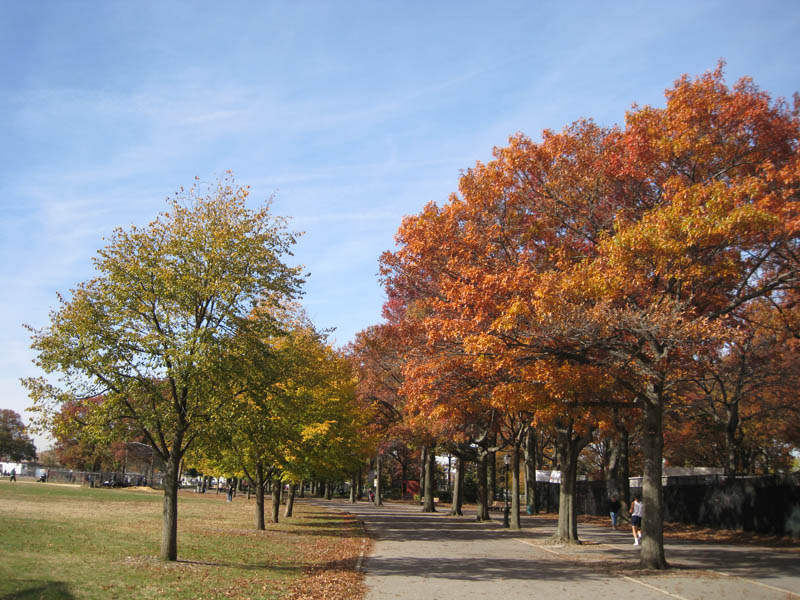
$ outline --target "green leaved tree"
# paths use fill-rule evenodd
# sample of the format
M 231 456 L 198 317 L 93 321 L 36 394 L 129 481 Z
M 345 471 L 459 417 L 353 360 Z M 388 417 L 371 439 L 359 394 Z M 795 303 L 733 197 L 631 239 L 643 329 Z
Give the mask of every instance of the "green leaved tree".
M 108 424 L 123 421 L 137 429 L 166 464 L 161 560 L 177 560 L 177 492 L 181 459 L 231 400 L 231 393 L 223 393 L 237 374 L 231 372 L 231 355 L 237 351 L 236 337 L 269 324 L 249 318 L 257 304 L 280 303 L 299 294 L 302 282 L 298 268 L 290 268 L 282 262 L 296 240 L 283 220 L 272 215 L 268 203 L 254 209 L 247 208 L 248 188 L 237 185 L 230 173 L 207 187 L 197 182 L 187 190 L 181 189 L 170 202 L 169 209 L 144 228 L 116 229 L 94 260 L 96 277 L 77 286 L 50 315 L 50 324 L 42 329 L 30 328 L 38 366 L 47 374 L 59 374 L 58 384 L 42 377 L 23 380 L 33 400 L 37 426 L 47 430 L 62 403 L 84 400 L 88 406 L 86 426 L 104 435 L 115 429 Z M 90 402 L 101 395 L 103 402 Z

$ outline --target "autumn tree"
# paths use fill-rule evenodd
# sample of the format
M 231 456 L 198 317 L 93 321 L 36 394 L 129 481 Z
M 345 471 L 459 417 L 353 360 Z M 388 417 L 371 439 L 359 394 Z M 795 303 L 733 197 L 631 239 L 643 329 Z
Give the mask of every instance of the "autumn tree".
M 237 374 L 228 391 L 232 398 L 215 420 L 198 448 L 206 463 L 226 472 L 242 473 L 255 491 L 255 528 L 265 530 L 265 493 L 268 483 L 272 483 L 273 496 L 271 522 L 277 523 L 279 519 L 280 493 L 283 482 L 293 487 L 302 480 L 324 472 L 329 479 L 348 472 L 354 462 L 362 459 L 365 445 L 371 440 L 361 431 L 367 417 L 355 404 L 353 379 L 347 361 L 329 347 L 324 334 L 316 330 L 303 312 L 295 307 L 257 307 L 250 319 L 276 323 L 272 330 L 262 330 L 257 338 L 252 329 L 238 339 L 239 349 L 231 358 L 239 364 L 228 368 Z M 266 309 L 272 319 L 260 319 L 260 313 Z
M 345 349 L 357 380 L 356 392 L 357 398 L 366 411 L 373 415 L 369 431 L 377 440 L 374 462 L 377 485 L 375 492 L 375 504 L 380 507 L 383 498 L 382 479 L 381 474 L 384 470 L 383 458 L 386 453 L 401 447 L 407 447 L 415 445 L 414 434 L 406 421 L 405 398 L 400 390 L 404 380 L 403 369 L 403 348 L 399 338 L 398 325 L 405 310 L 397 300 L 389 300 L 384 307 L 385 322 L 365 329 L 357 333 L 353 342 Z
M 688 402 L 676 409 L 667 434 L 672 444 L 667 453 L 670 463 L 722 466 L 729 477 L 739 473 L 754 474 L 759 466 L 769 469 L 769 463 L 784 454 L 783 466 L 790 464 L 789 451 L 797 441 L 784 426 L 800 413 L 795 397 L 800 371 L 795 357 L 794 336 L 784 324 L 787 312 L 763 300 L 740 312 L 727 340 L 717 348 L 695 358 L 696 370 L 692 373 L 686 393 Z
M 628 114 L 624 131 L 604 133 L 588 146 L 569 129 L 561 135 L 565 145 L 558 157 L 559 171 L 545 171 L 540 159 L 550 141 L 547 137 L 541 145 L 517 138 L 509 149 L 498 152 L 497 170 L 506 164 L 515 174 L 506 193 L 526 197 L 555 223 L 556 236 L 579 236 L 584 250 L 530 280 L 531 286 L 510 305 L 490 336 L 501 340 L 518 361 L 532 360 L 544 354 L 602 368 L 624 386 L 644 410 L 643 430 L 645 526 L 641 565 L 652 569 L 667 566 L 663 552 L 661 475 L 664 410 L 680 399 L 681 385 L 687 378 L 693 358 L 705 355 L 732 335 L 731 318 L 759 298 L 780 296 L 798 285 L 797 255 L 798 121 L 782 102 L 773 103 L 747 79 L 728 89 L 719 70 L 692 80 L 685 76 L 668 92 L 666 108 L 636 108 Z M 572 167 L 585 155 L 585 167 L 576 172 Z
M 478 450 L 479 482 L 479 518 L 488 518 L 488 496 L 484 487 L 486 459 L 499 449 L 497 434 L 511 451 L 515 489 L 519 488 L 519 452 L 538 409 L 547 408 L 542 414 L 552 414 L 551 405 L 558 406 L 563 395 L 545 393 L 541 384 L 546 370 L 526 357 L 511 354 L 505 344 L 512 336 L 493 337 L 508 315 L 507 310 L 522 292 L 529 293 L 537 272 L 549 268 L 567 255 L 585 252 L 585 244 L 549 232 L 548 224 L 526 205 L 527 213 L 519 207 L 525 198 L 494 193 L 515 182 L 513 172 L 491 165 L 470 170 L 460 181 L 461 196 L 453 196 L 443 208 L 430 203 L 420 214 L 405 218 L 398 233 L 399 249 L 382 257 L 382 273 L 388 293 L 403 298 L 413 309 L 417 328 L 427 336 L 424 348 L 406 365 L 406 392 L 418 412 L 428 417 L 441 414 L 445 422 L 469 415 L 464 424 L 474 428 L 472 442 Z M 512 509 L 512 526 L 519 527 L 519 503 L 514 499 Z M 581 133 L 585 138 L 602 134 L 598 128 L 587 127 Z M 550 359 L 548 364 L 559 370 L 558 359 Z M 576 469 L 565 469 L 567 480 L 574 475 Z M 574 486 L 563 485 L 565 492 L 574 493 Z M 573 503 L 565 501 L 563 505 L 568 513 Z M 568 535 L 576 540 L 574 526 Z M 458 409 L 468 403 L 469 411 Z M 571 423 L 564 431 L 573 431 Z
M 393 284 L 426 299 L 424 328 L 430 344 L 447 339 L 478 361 L 533 384 L 537 364 L 562 364 L 570 369 L 586 367 L 600 371 L 624 392 L 620 407 L 639 406 L 643 412 L 641 444 L 644 457 L 645 540 L 641 556 L 643 568 L 664 568 L 661 475 L 664 411 L 683 401 L 681 393 L 697 356 L 705 356 L 731 336 L 739 313 L 761 297 L 775 303 L 798 287 L 797 235 L 798 227 L 797 197 L 800 180 L 798 117 L 782 101 L 774 102 L 747 79 L 728 89 L 720 68 L 694 80 L 683 76 L 667 94 L 666 108 L 636 107 L 628 113 L 624 128 L 602 128 L 589 121 L 578 121 L 560 133 L 544 132 L 540 143 L 518 134 L 486 164 L 478 164 L 461 178 L 459 191 L 445 206 L 428 205 L 420 215 L 405 220 L 398 234 L 399 249 L 384 261 L 384 276 Z
M 92 414 L 91 427 L 104 428 L 109 421 L 130 421 L 166 464 L 161 559 L 177 560 L 177 491 L 181 458 L 231 399 L 224 391 L 231 379 L 228 356 L 235 350 L 237 336 L 254 326 L 248 318 L 257 303 L 276 303 L 300 293 L 299 271 L 281 263 L 295 241 L 282 220 L 271 215 L 268 203 L 254 210 L 246 207 L 248 188 L 237 186 L 230 175 L 205 188 L 198 182 L 189 189 L 177 192 L 168 209 L 147 226 L 116 230 L 94 260 L 96 276 L 74 289 L 69 297 L 60 297 L 60 307 L 52 311 L 48 327 L 31 330 L 38 365 L 45 373 L 61 375 L 58 385 L 40 377 L 24 380 L 33 400 L 39 426 L 48 429 L 59 406 L 68 401 L 85 400 L 102 395 L 105 401 Z
M 784 355 L 787 349 L 784 337 L 758 327 L 743 324 L 722 347 L 698 360 L 698 372 L 694 379 L 696 400 L 681 413 L 705 419 L 712 430 L 719 433 L 721 444 L 715 444 L 719 458 L 713 464 L 722 464 L 726 475 L 733 476 L 747 465 L 746 454 L 750 448 L 762 445 L 759 433 L 778 435 L 778 427 L 767 427 L 768 423 L 776 424 L 799 410 L 794 395 L 798 382 L 798 368 L 795 360 Z
M 92 471 L 115 470 L 123 464 L 116 456 L 115 446 L 136 439 L 137 432 L 133 431 L 128 423 L 120 421 L 107 422 L 103 427 L 90 427 L 93 417 L 92 412 L 101 410 L 100 405 L 104 400 L 104 396 L 96 396 L 92 398 L 68 400 L 60 405 L 57 412 L 52 415 L 49 432 L 55 441 L 53 449 L 60 462 L 71 469 Z

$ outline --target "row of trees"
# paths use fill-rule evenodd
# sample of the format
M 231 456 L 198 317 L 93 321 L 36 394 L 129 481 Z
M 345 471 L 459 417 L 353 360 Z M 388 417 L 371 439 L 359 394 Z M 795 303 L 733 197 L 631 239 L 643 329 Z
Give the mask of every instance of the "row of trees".
M 730 474 L 781 461 L 800 440 L 796 397 L 800 278 L 798 253 L 800 169 L 798 103 L 791 109 L 744 79 L 729 89 L 720 68 L 694 80 L 684 76 L 667 92 L 666 108 L 633 107 L 622 127 L 605 128 L 585 119 L 535 142 L 521 134 L 461 177 L 459 193 L 404 220 L 397 234 L 398 249 L 381 257 L 381 277 L 387 293 L 383 323 L 367 328 L 340 354 L 294 305 L 303 284 L 300 270 L 283 264 L 296 238 L 266 205 L 252 211 L 244 205 L 248 192 L 227 177 L 203 194 L 198 186 L 179 192 L 168 210 L 145 228 L 118 229 L 95 260 L 97 277 L 78 286 L 51 314 L 49 327 L 31 330 L 40 368 L 61 378 L 24 380 L 35 403 L 37 426 L 56 431 L 78 421 L 82 434 L 96 441 L 134 440 L 149 444 L 166 465 L 162 559 L 176 560 L 178 474 L 184 458 L 205 472 L 234 472 L 248 478 L 257 491 L 256 525 L 262 527 L 266 481 L 345 478 L 358 473 L 377 436 L 381 440 L 375 468 L 381 474 L 381 456 L 392 456 L 401 466 L 419 457 L 425 510 L 432 511 L 436 449 L 457 456 L 455 512 L 465 461 L 477 464 L 479 519 L 489 518 L 489 474 L 498 450 L 510 453 L 512 475 L 512 526 L 519 527 L 520 464 L 523 457 L 529 481 L 547 446 L 563 472 L 557 538 L 577 542 L 574 490 L 579 456 L 587 445 L 602 446 L 608 479 L 624 482 L 630 440 L 636 439 L 644 472 L 645 532 L 642 567 L 665 568 L 662 527 L 661 463 L 667 454 L 678 462 L 705 461 L 716 452 Z M 694 440 L 664 451 L 664 441 Z M 665 429 L 665 414 L 678 425 Z
M 461 176 L 459 191 L 441 206 L 431 203 L 419 214 L 405 218 L 397 234 L 398 249 L 381 257 L 381 276 L 388 295 L 383 322 L 360 333 L 350 350 L 360 370 L 359 394 L 380 408 L 375 426 L 384 433 L 387 447 L 399 439 L 433 453 L 434 445 L 479 465 L 479 518 L 488 518 L 485 469 L 488 457 L 500 448 L 510 452 L 514 477 L 512 526 L 519 526 L 518 477 L 521 449 L 535 458 L 538 438 L 554 439 L 562 472 L 558 538 L 578 541 L 573 496 L 578 457 L 584 447 L 600 439 L 606 445 L 614 472 L 635 431 L 642 457 L 645 513 L 642 567 L 666 568 L 663 544 L 662 464 L 665 457 L 665 414 L 676 417 L 666 439 L 677 445 L 666 452 L 678 463 L 716 461 L 730 474 L 752 469 L 766 455 L 772 464 L 800 442 L 797 396 L 800 271 L 800 137 L 799 102 L 774 101 L 746 78 L 728 88 L 720 67 L 695 79 L 684 76 L 667 92 L 665 108 L 632 107 L 622 127 L 604 128 L 589 120 L 579 120 L 558 133 L 546 130 L 538 143 L 519 133 L 486 164 L 479 163 Z
M 23 380 L 34 402 L 35 425 L 65 439 L 77 436 L 77 440 L 107 449 L 115 439 L 147 443 L 165 465 L 163 527 L 160 557 L 176 561 L 179 473 L 185 459 L 209 472 L 244 474 L 256 489 L 256 526 L 264 529 L 264 492 L 268 481 L 293 483 L 313 477 L 322 479 L 353 472 L 353 462 L 368 454 L 369 437 L 364 435 L 364 424 L 370 413 L 355 403 L 353 375 L 346 359 L 333 349 L 295 305 L 303 283 L 300 268 L 287 266 L 283 261 L 296 241 L 283 220 L 270 214 L 269 203 L 252 210 L 246 206 L 248 189 L 235 184 L 230 174 L 206 189 L 198 183 L 174 196 L 169 209 L 144 228 L 117 229 L 94 260 L 96 277 L 80 285 L 51 312 L 49 326 L 31 330 L 38 367 L 58 381 L 42 377 Z

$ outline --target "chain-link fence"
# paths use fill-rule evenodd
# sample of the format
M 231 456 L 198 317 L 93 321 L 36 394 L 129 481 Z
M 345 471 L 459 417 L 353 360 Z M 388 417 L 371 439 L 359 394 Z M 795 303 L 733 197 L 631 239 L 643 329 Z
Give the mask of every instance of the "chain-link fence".
M 51 468 L 38 468 L 35 476 L 38 481 L 56 483 L 65 483 L 95 487 L 131 487 L 136 486 L 140 487 L 163 488 L 164 474 L 158 471 L 149 471 L 142 473 L 129 471 L 125 472 L 103 471 L 79 471 Z

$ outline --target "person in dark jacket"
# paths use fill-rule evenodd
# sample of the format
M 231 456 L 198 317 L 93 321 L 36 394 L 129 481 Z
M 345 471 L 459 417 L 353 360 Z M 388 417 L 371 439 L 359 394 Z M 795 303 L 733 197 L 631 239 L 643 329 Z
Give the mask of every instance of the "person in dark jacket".
M 617 496 L 613 495 L 610 499 L 609 504 L 609 511 L 611 519 L 611 525 L 612 529 L 617 530 L 617 519 L 621 509 L 621 504 Z

